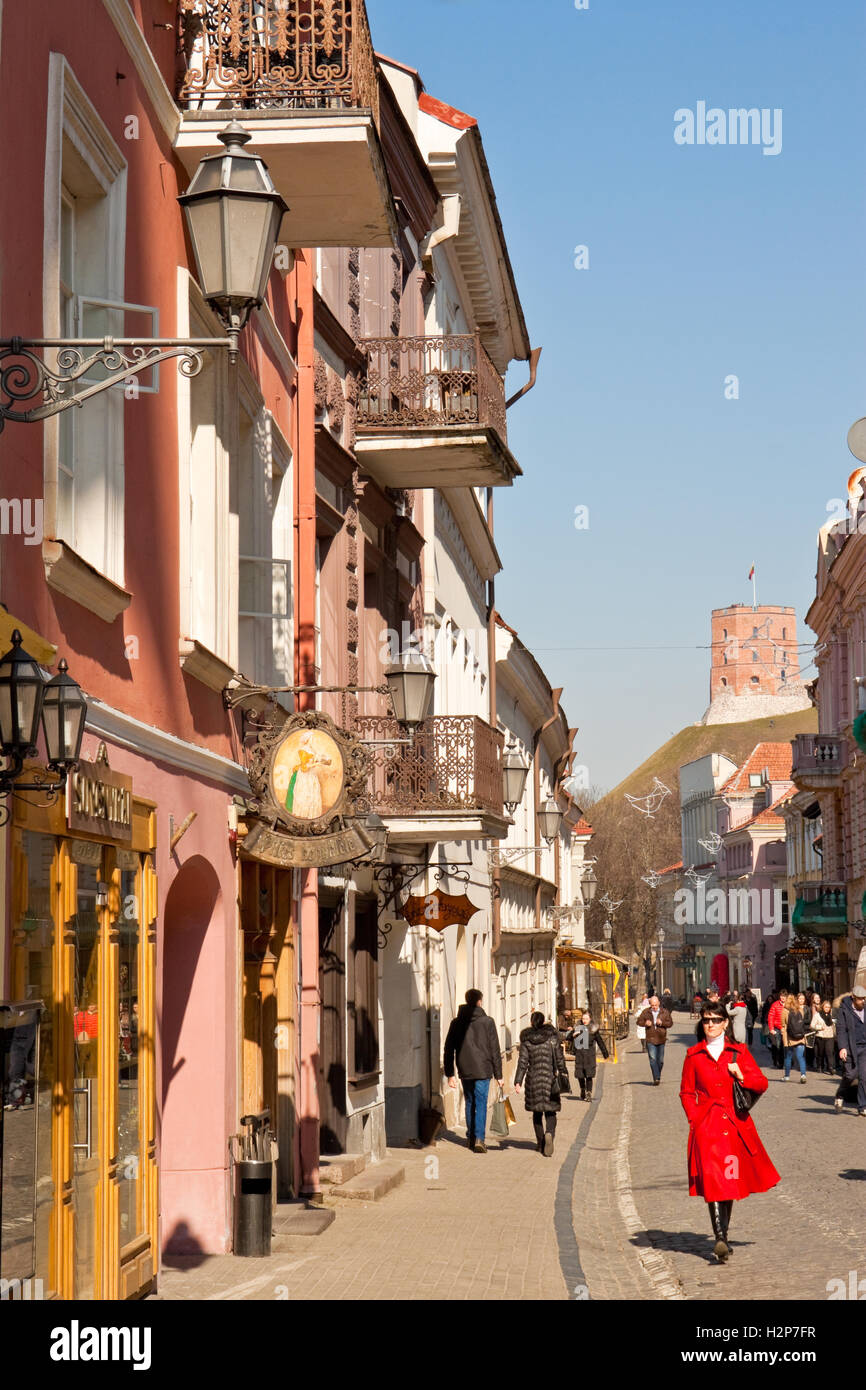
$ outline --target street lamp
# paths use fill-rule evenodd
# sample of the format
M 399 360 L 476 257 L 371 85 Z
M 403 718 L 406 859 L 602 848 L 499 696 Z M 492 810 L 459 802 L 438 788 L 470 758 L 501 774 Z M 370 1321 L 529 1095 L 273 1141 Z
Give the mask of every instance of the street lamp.
M 385 669 L 385 676 L 397 721 L 411 728 L 423 722 L 427 716 L 432 698 L 436 673 L 427 657 L 418 648 L 412 648 L 399 654 L 394 663 Z
M 239 335 L 252 309 L 263 303 L 282 215 L 288 210 L 260 157 L 242 148 L 251 136 L 234 120 L 219 135 L 224 151 L 203 157 L 187 192 L 177 199 L 184 209 L 198 276 L 204 296 L 227 329 L 227 337 L 137 339 L 118 337 L 55 339 L 0 338 L 0 432 L 6 421 L 31 422 L 47 419 L 169 359 L 177 357 L 182 372 L 190 378 L 202 370 L 202 352 L 228 348 L 230 363 L 237 360 Z M 56 365 L 45 362 L 38 351 L 59 349 Z M 37 400 L 22 410 L 15 407 Z
M 595 898 L 598 887 L 598 880 L 592 868 L 590 868 L 588 873 L 581 879 L 581 891 L 583 900 L 587 907 L 591 906 Z
M 520 750 L 513 736 L 504 753 L 502 762 L 503 802 L 509 813 L 513 814 L 523 797 L 529 770 L 529 763 Z
M 252 310 L 264 301 L 280 223 L 289 206 L 276 190 L 263 160 L 255 153 L 244 148 L 252 135 L 234 119 L 218 136 L 225 150 L 203 157 L 186 193 L 177 198 L 183 206 L 202 294 L 236 341 Z
M 665 937 L 665 933 L 663 928 L 659 926 L 658 933 L 659 955 L 659 981 L 662 992 L 664 988 L 664 968 L 663 949 Z
M 54 797 L 65 788 L 68 772 L 78 762 L 87 709 L 86 701 L 77 683 L 67 674 L 68 668 L 64 659 L 60 662 L 58 675 L 51 679 L 46 678 L 37 662 L 23 649 L 21 633 L 17 628 L 12 632 L 12 646 L 0 661 L 0 752 L 8 761 L 8 766 L 0 771 L 0 796 L 8 796 L 23 791 L 42 791 Z M 42 773 L 33 774 L 42 780 L 24 783 L 17 780 L 27 758 L 35 756 L 40 723 L 44 732 L 49 769 L 57 774 L 57 782 L 46 781 Z
M 553 798 L 548 798 L 538 811 L 536 817 L 541 836 L 549 846 L 557 836 L 563 819 L 562 813 L 559 809 L 556 802 Z

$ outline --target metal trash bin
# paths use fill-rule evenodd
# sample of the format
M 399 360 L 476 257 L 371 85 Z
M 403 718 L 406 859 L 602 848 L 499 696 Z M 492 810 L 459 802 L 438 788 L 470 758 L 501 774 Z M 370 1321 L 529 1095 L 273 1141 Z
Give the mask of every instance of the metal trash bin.
M 258 1114 L 241 1117 L 244 1133 L 231 1137 L 232 1166 L 234 1170 L 233 1209 L 233 1254 L 243 1257 L 260 1257 L 270 1255 L 273 1224 L 273 1202 L 275 1167 L 277 1148 L 274 1135 L 270 1130 L 270 1110 L 264 1110 Z

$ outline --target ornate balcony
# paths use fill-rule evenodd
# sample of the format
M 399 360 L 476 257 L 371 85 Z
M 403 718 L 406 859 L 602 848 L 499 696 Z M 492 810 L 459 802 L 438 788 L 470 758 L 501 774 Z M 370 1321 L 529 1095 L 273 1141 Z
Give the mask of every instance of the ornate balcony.
M 367 369 L 361 381 L 355 453 L 366 470 L 383 486 L 417 488 L 510 485 L 522 471 L 508 449 L 504 383 L 476 334 L 364 339 L 359 345 L 367 358 Z
M 288 246 L 392 246 L 397 223 L 379 140 L 379 75 L 363 0 L 178 0 L 178 74 L 176 96 L 183 116 L 174 148 L 191 175 L 202 156 L 220 148 L 216 137 L 232 112 L 251 131 L 253 147 L 267 162 L 275 184 L 289 204 L 281 238 Z
M 391 844 L 431 843 L 456 839 L 502 838 L 510 823 L 503 806 L 502 773 L 503 735 L 476 716 L 444 716 L 431 717 L 416 728 L 413 740 L 407 743 L 405 727 L 389 716 L 358 716 L 355 726 L 360 737 L 370 743 L 373 768 L 371 783 L 372 809 L 387 822 Z
M 795 932 L 823 937 L 845 937 L 848 931 L 847 916 L 847 890 L 845 884 L 816 882 L 799 884 L 796 903 L 791 920 Z
M 829 789 L 839 785 L 842 773 L 848 765 L 849 751 L 847 738 L 835 735 L 799 734 L 792 741 L 793 756 L 792 779 L 798 787 L 804 790 L 816 790 Z

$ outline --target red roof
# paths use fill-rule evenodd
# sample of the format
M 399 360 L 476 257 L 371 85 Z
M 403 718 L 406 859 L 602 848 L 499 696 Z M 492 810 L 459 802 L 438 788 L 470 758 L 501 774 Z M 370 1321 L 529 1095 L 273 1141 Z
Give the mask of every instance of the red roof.
M 463 130 L 477 126 L 478 122 L 475 118 L 431 96 L 423 91 L 419 96 L 418 103 L 419 109 L 441 121 L 457 129 Z
M 574 836 L 583 835 L 591 836 L 594 832 L 593 829 L 587 822 L 585 817 L 581 817 L 574 827 L 572 833 Z
M 683 869 L 683 861 L 681 860 L 677 862 L 655 872 L 657 872 L 660 877 Z
M 771 782 L 790 781 L 792 769 L 792 747 L 790 742 L 766 742 L 758 745 L 741 766 L 721 788 L 721 795 L 737 795 L 753 793 L 756 789 L 748 784 L 750 775 L 761 775 L 766 767 Z

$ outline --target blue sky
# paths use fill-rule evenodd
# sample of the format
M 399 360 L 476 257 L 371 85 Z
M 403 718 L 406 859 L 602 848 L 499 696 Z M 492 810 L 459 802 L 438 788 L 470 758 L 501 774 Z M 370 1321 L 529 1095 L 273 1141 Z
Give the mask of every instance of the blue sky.
M 701 717 L 709 695 L 709 610 L 751 598 L 748 569 L 757 562 L 758 601 L 796 606 L 801 644 L 812 640 L 804 617 L 814 593 L 817 531 L 855 464 L 844 443 L 850 423 L 866 413 L 863 258 L 866 206 L 862 85 L 866 12 L 859 0 L 729 0 L 724 5 L 682 0 L 589 0 L 589 10 L 576 11 L 570 0 L 367 0 L 377 49 L 419 68 L 428 91 L 479 118 L 532 342 L 543 347 L 538 387 L 509 413 L 509 442 L 526 476 L 497 495 L 496 538 L 505 568 L 497 581 L 497 607 L 537 655 L 580 731 L 575 745 L 593 783 L 611 787 L 674 732 Z M 782 108 L 782 150 L 773 158 L 756 146 L 680 146 L 674 142 L 674 112 L 703 101 L 710 107 Z M 573 268 L 575 246 L 589 247 L 589 270 Z M 575 530 L 575 507 L 589 507 L 589 530 Z M 739 377 L 739 400 L 724 399 L 727 375 Z

